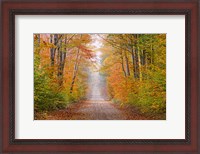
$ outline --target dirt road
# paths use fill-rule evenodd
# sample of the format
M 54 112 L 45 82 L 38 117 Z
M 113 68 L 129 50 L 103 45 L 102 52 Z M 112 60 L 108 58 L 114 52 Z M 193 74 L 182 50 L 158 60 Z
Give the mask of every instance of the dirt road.
M 105 79 L 99 72 L 91 72 L 89 77 L 89 81 L 88 82 L 89 86 L 85 101 L 77 102 L 79 103 L 71 104 L 65 109 L 48 113 L 47 119 L 55 119 L 74 120 L 124 120 L 127 118 L 123 114 L 121 110 L 117 108 L 115 104 L 114 104 L 110 101 L 108 99 L 107 89 Z
M 84 118 L 83 119 L 98 120 L 121 120 L 125 119 L 121 111 L 114 106 L 110 101 L 106 101 L 96 100 L 98 101 L 92 100 L 94 101 L 87 101 L 83 102 L 83 104 L 81 108 L 77 111 L 78 114 L 83 116 L 84 117 L 79 117 L 80 119 Z
M 86 98 L 86 100 L 71 104 L 65 109 L 50 112 L 46 115 L 44 119 L 55 120 L 121 120 L 140 119 L 145 119 L 145 117 L 142 117 L 135 112 L 122 108 L 118 105 L 111 102 L 108 98 L 108 94 L 106 85 L 105 78 L 97 72 L 92 72 L 90 75 L 89 80 L 88 82 L 89 86 Z
M 79 102 L 70 104 L 66 109 L 64 109 L 56 111 L 49 112 L 44 118 L 44 119 L 55 120 L 124 120 L 145 119 L 147 118 L 140 115 L 136 112 L 127 108 L 122 108 L 118 105 L 113 103 L 109 100 L 106 84 L 104 76 L 103 76 L 98 72 L 91 72 L 89 78 L 88 84 L 89 86 L 85 101 L 81 101 Z
M 56 111 L 54 111 L 48 114 L 47 119 L 56 120 L 125 120 L 126 118 L 126 117 L 121 110 L 118 109 L 114 104 L 109 101 L 94 100 L 90 100 L 88 101 L 84 101 L 73 104 L 72 104 L 67 108 L 62 110 Z

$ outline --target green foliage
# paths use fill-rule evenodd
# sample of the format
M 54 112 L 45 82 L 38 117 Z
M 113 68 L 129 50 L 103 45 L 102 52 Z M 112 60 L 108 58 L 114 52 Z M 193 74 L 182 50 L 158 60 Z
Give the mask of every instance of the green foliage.
M 166 113 L 166 34 L 122 34 L 118 35 L 112 34 L 113 35 L 108 35 L 106 39 L 109 52 L 103 55 L 105 56 L 103 63 L 104 65 L 101 69 L 101 71 L 108 75 L 107 76 L 108 90 L 112 100 L 123 105 L 131 105 L 139 110 L 143 114 L 147 115 L 151 117 L 160 117 L 157 119 L 165 119 Z M 129 68 L 130 74 L 127 73 L 127 68 Z M 135 75 L 137 72 L 137 76 Z
M 56 82 L 55 84 L 51 78 L 50 78 L 48 73 L 44 71 L 46 70 L 44 69 L 38 69 L 37 64 L 37 60 L 38 62 L 37 56 L 35 56 L 35 60 L 34 81 L 34 108 L 36 112 L 48 111 L 65 108 L 67 105 L 67 104 L 75 102 L 81 99 L 85 94 L 85 86 L 80 84 L 78 84 L 77 91 L 73 93 L 70 93 L 69 88 L 61 89 L 60 88 Z
M 161 88 L 158 84 L 147 81 L 147 82 L 140 83 L 136 88 L 134 88 L 132 93 L 129 93 L 128 98 L 128 103 L 135 106 L 136 107 L 143 113 L 150 116 L 154 116 L 160 114 L 162 114 L 166 112 L 166 94 Z
M 73 92 L 70 89 L 72 81 L 72 77 L 73 71 L 70 71 L 70 69 L 74 69 L 73 64 L 69 65 L 69 68 L 65 67 L 65 63 L 66 60 L 60 63 L 59 57 L 63 58 L 60 53 L 63 52 L 67 52 L 67 49 L 75 48 L 82 41 L 87 43 L 89 39 L 89 35 L 84 35 L 81 41 L 80 36 L 74 37 L 70 34 L 62 35 L 58 37 L 62 43 L 53 44 L 48 42 L 49 38 L 45 40 L 45 35 L 41 34 L 39 35 L 35 35 L 34 40 L 34 107 L 35 115 L 36 119 L 41 119 L 43 115 L 45 120 L 45 116 L 48 111 L 56 110 L 66 108 L 68 104 L 72 103 L 84 98 L 86 89 L 86 84 L 84 84 L 84 79 L 87 77 L 81 76 L 81 69 L 79 72 L 80 79 L 75 80 Z M 54 64 L 52 65 L 49 52 L 50 48 L 55 49 Z M 60 64 L 64 65 L 62 72 L 62 74 L 58 76 L 58 69 Z M 72 50 L 71 54 L 74 56 L 67 61 L 73 62 L 75 56 Z M 64 40 L 67 38 L 74 38 L 74 40 Z M 64 74 L 64 70 L 68 70 L 66 74 Z M 76 36 L 75 33 L 73 36 Z
M 62 108 L 66 106 L 65 100 L 65 96 L 61 93 L 58 93 L 56 90 L 56 85 L 53 85 L 50 78 L 48 76 L 42 69 L 37 69 L 39 68 L 35 67 L 34 74 L 34 107 L 35 111 L 41 111 L 48 110 L 46 111 L 54 110 L 60 108 Z M 50 85 L 52 86 L 49 86 Z

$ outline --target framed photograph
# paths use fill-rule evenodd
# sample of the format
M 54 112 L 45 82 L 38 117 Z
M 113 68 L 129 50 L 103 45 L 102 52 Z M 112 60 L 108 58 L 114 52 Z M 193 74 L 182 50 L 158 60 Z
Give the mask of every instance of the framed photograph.
M 98 152 L 121 153 L 125 152 L 144 153 L 199 153 L 200 149 L 198 144 L 199 132 L 198 128 L 200 111 L 198 103 L 198 28 L 199 24 L 198 13 L 198 1 L 176 1 L 168 0 L 164 2 L 160 1 L 141 2 L 137 1 L 113 1 L 109 2 L 99 1 L 93 2 L 79 1 L 75 2 L 67 1 L 51 1 L 41 0 L 39 1 L 5 1 L 1 2 L 2 13 L 1 58 L 2 62 L 0 66 L 2 74 L 1 84 L 2 134 L 2 153 L 39 152 L 57 153 L 64 152 Z

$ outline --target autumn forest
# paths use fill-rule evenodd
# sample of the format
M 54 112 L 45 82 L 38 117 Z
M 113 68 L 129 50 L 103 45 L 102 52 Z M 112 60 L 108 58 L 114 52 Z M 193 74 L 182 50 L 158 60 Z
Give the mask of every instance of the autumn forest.
M 166 120 L 166 34 L 34 34 L 34 119 L 38 120 Z

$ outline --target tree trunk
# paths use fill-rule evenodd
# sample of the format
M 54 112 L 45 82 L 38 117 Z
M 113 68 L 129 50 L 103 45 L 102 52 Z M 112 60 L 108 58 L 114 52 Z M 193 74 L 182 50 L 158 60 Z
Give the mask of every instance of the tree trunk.
M 70 93 L 74 92 L 73 91 L 73 89 L 75 81 L 77 74 L 78 70 L 78 66 L 79 62 L 78 64 L 80 58 L 79 57 L 80 49 L 78 48 L 75 62 L 73 74 L 72 81 L 70 89 Z
M 139 78 L 139 60 L 138 51 L 136 47 L 135 52 L 135 64 L 136 74 L 136 78 Z
M 133 77 L 136 78 L 137 78 L 137 68 L 136 64 L 137 66 L 136 61 L 135 51 L 134 46 L 131 51 L 132 60 L 133 68 Z
M 70 89 L 70 93 L 74 92 L 73 91 L 73 89 L 74 85 L 78 70 L 78 66 L 81 59 L 81 56 L 79 56 L 80 54 L 80 47 L 81 43 L 80 43 L 77 51 L 76 60 L 75 61 L 73 74 L 72 81 Z M 80 37 L 80 41 L 82 37 L 82 36 L 81 34 Z
M 37 34 L 38 39 L 38 43 L 40 47 L 40 34 Z
M 140 81 L 142 81 L 142 76 L 141 61 L 141 55 L 139 45 L 139 34 L 136 34 L 136 39 L 135 44 L 136 50 L 137 52 L 136 53 L 137 57 L 136 55 L 137 63 L 137 70 L 138 74 L 137 74 Z
M 128 59 L 126 51 L 125 50 L 125 55 L 126 69 L 126 76 L 130 76 L 129 62 Z
M 132 39 L 133 43 L 133 44 L 131 48 L 131 52 L 133 67 L 133 76 L 135 79 L 139 78 L 139 72 L 138 61 L 138 57 L 137 42 L 137 34 L 133 34 L 132 37 L 133 35 L 133 41 Z
M 58 63 L 58 74 L 57 74 L 59 81 L 59 86 L 62 86 L 63 84 L 63 75 L 65 63 L 67 48 L 66 47 L 63 51 L 62 44 L 62 39 L 61 38 L 60 43 L 59 47 L 60 45 L 58 52 L 58 60 L 59 58 Z M 66 44 L 66 37 L 65 39 L 65 46 Z
M 154 56 L 153 43 L 153 38 L 151 36 L 151 64 L 155 63 L 154 62 Z
M 124 66 L 124 60 L 122 52 L 121 53 L 121 58 L 122 70 L 124 74 L 125 78 L 126 76 L 126 72 Z
M 146 50 L 145 53 L 145 67 L 147 71 L 148 65 L 148 60 Z
M 138 62 L 139 76 L 139 80 L 142 81 L 142 74 L 141 63 L 141 59 L 139 47 L 138 48 Z
M 35 56 L 38 62 L 36 67 L 39 68 L 41 67 L 40 64 L 41 59 L 40 54 L 40 34 L 37 34 L 36 37 L 37 39 L 38 49 L 36 49 L 36 55 Z
M 51 67 L 53 67 L 55 63 L 55 58 L 56 48 L 51 48 L 50 51 Z M 55 46 L 57 46 L 58 36 L 58 34 L 53 34 L 55 35 L 52 34 L 50 38 L 50 42 L 53 43 L 54 43 Z M 53 42 L 53 40 L 54 40 L 54 41 Z
M 139 72 L 138 59 L 138 52 L 137 48 L 133 47 L 132 52 L 132 58 L 133 64 L 134 78 L 139 78 Z
M 143 67 L 146 63 L 146 54 L 145 50 L 140 50 L 141 52 L 140 56 L 141 60 L 141 65 L 143 65 Z

